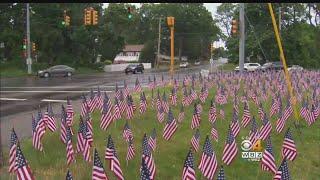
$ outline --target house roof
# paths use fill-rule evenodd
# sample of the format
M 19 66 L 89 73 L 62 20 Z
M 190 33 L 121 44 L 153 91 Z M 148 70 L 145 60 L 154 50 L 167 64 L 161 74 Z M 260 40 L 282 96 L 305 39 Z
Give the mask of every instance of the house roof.
M 121 51 L 126 52 L 141 52 L 144 46 L 145 45 L 125 45 L 124 49 Z

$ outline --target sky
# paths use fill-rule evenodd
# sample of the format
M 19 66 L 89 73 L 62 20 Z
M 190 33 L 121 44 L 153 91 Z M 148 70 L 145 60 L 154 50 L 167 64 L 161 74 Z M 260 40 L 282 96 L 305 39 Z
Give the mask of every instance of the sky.
M 204 5 L 212 15 L 213 17 L 215 16 L 217 7 L 222 3 L 204 3 Z M 214 42 L 214 46 L 217 47 L 225 47 L 225 43 L 221 40 L 220 41 Z M 134 5 L 138 7 L 139 7 L 142 5 L 139 3 L 129 3 Z M 109 3 L 103 3 L 103 7 L 106 8 L 107 8 Z

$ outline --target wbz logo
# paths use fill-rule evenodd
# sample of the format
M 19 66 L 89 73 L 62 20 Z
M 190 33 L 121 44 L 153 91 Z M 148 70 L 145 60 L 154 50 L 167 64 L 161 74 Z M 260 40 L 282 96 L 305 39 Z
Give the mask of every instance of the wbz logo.
M 242 158 L 251 161 L 260 161 L 260 160 L 262 157 L 262 152 L 261 139 L 257 140 L 255 144 L 252 144 L 252 143 L 246 136 L 245 140 L 242 141 L 241 145 L 241 149 L 243 150 L 242 154 Z

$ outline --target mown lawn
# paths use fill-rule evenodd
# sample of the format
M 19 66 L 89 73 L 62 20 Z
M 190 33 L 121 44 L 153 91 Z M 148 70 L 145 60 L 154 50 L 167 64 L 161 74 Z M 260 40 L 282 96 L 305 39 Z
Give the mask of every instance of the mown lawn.
M 100 112 L 93 112 L 94 141 L 94 145 L 97 149 L 101 159 L 104 160 L 104 154 L 107 141 L 107 137 L 110 133 L 114 141 L 125 179 L 140 179 L 141 149 L 143 135 L 145 132 L 149 136 L 154 126 L 157 131 L 157 148 L 153 155 L 156 167 L 156 179 L 181 179 L 181 176 L 185 158 L 191 145 L 190 141 L 195 130 L 190 129 L 193 110 L 193 105 L 185 108 L 185 120 L 180 124 L 178 124 L 178 129 L 170 141 L 165 141 L 162 137 L 163 130 L 165 122 L 161 124 L 157 121 L 155 109 L 151 109 L 150 93 L 147 89 L 146 93 L 149 105 L 146 113 L 142 115 L 137 111 L 133 120 L 128 121 L 131 127 L 134 135 L 134 145 L 136 152 L 135 158 L 127 163 L 125 159 L 127 151 L 127 144 L 122 137 L 122 132 L 126 119 L 122 119 L 110 125 L 106 132 L 100 129 Z M 273 127 L 272 138 L 273 150 L 276 160 L 277 167 L 281 162 L 281 148 L 284 137 L 284 133 L 287 127 L 291 126 L 292 133 L 298 151 L 298 155 L 294 162 L 288 162 L 290 172 L 292 179 L 307 180 L 312 180 L 319 179 L 320 175 L 319 166 L 320 135 L 319 130 L 319 120 L 310 127 L 306 126 L 305 122 L 300 121 L 302 134 L 299 134 L 292 125 L 294 119 L 292 115 L 286 125 L 284 131 L 280 134 L 275 133 L 275 118 L 271 119 Z M 60 131 L 53 133 L 47 131 L 42 141 L 44 146 L 44 152 L 35 151 L 33 147 L 31 138 L 21 141 L 21 147 L 26 158 L 37 180 L 38 179 L 64 179 L 68 168 L 66 165 L 66 149 L 64 144 L 60 141 L 59 136 Z M 241 151 L 240 144 L 243 137 L 248 136 L 250 125 L 245 128 L 241 128 L 240 133 L 236 139 L 238 150 L 238 154 L 236 158 L 230 166 L 223 165 L 227 179 L 252 180 L 258 179 L 265 180 L 269 180 L 273 177 L 271 173 L 262 171 L 258 162 L 249 162 L 241 159 Z M 229 124 L 232 117 L 232 101 L 230 97 L 227 105 L 224 105 L 225 115 L 225 120 L 218 116 L 216 123 L 219 135 L 219 142 L 211 140 L 218 161 L 218 165 L 221 165 L 222 154 Z M 200 172 L 197 167 L 200 161 L 203 146 L 206 135 L 210 135 L 211 126 L 208 120 L 208 112 L 210 105 L 210 99 L 214 97 L 215 88 L 209 92 L 209 96 L 207 100 L 203 105 L 203 111 L 201 115 L 200 138 L 200 150 L 195 155 L 195 164 L 197 179 L 202 178 Z M 91 179 L 92 165 L 85 162 L 80 154 L 76 156 L 76 162 L 69 167 L 74 179 Z M 258 117 L 257 112 L 257 107 L 250 101 L 250 107 L 251 115 L 255 115 L 259 128 L 261 125 L 261 121 Z M 7 165 L 1 171 L 1 179 L 15 179 L 14 175 L 9 176 L 7 173 Z M 116 179 L 109 168 L 109 162 L 103 161 L 104 167 L 110 179 Z M 181 106 L 175 106 L 173 110 L 176 119 Z M 263 104 L 265 110 L 269 113 L 270 101 Z M 78 115 L 73 126 L 76 133 L 78 129 Z M 242 116 L 243 106 L 241 102 L 239 106 L 240 112 L 240 121 Z M 76 134 L 73 137 L 73 148 L 76 149 Z M 6 148 L 5 159 L 5 163 L 7 163 L 8 150 Z M 138 97 L 136 94 L 134 98 L 136 105 L 138 105 Z M 167 98 L 169 93 L 169 88 L 166 89 Z M 164 89 L 160 89 L 161 95 Z M 181 99 L 179 90 L 179 100 Z M 217 106 L 218 110 L 221 108 Z

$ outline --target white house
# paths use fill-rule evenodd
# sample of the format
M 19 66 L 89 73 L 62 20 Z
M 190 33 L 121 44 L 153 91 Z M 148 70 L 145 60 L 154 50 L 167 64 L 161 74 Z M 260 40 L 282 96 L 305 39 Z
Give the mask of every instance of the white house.
M 114 64 L 118 64 L 127 63 L 138 61 L 142 50 L 144 47 L 144 45 L 125 45 L 124 49 L 116 56 L 114 60 Z

